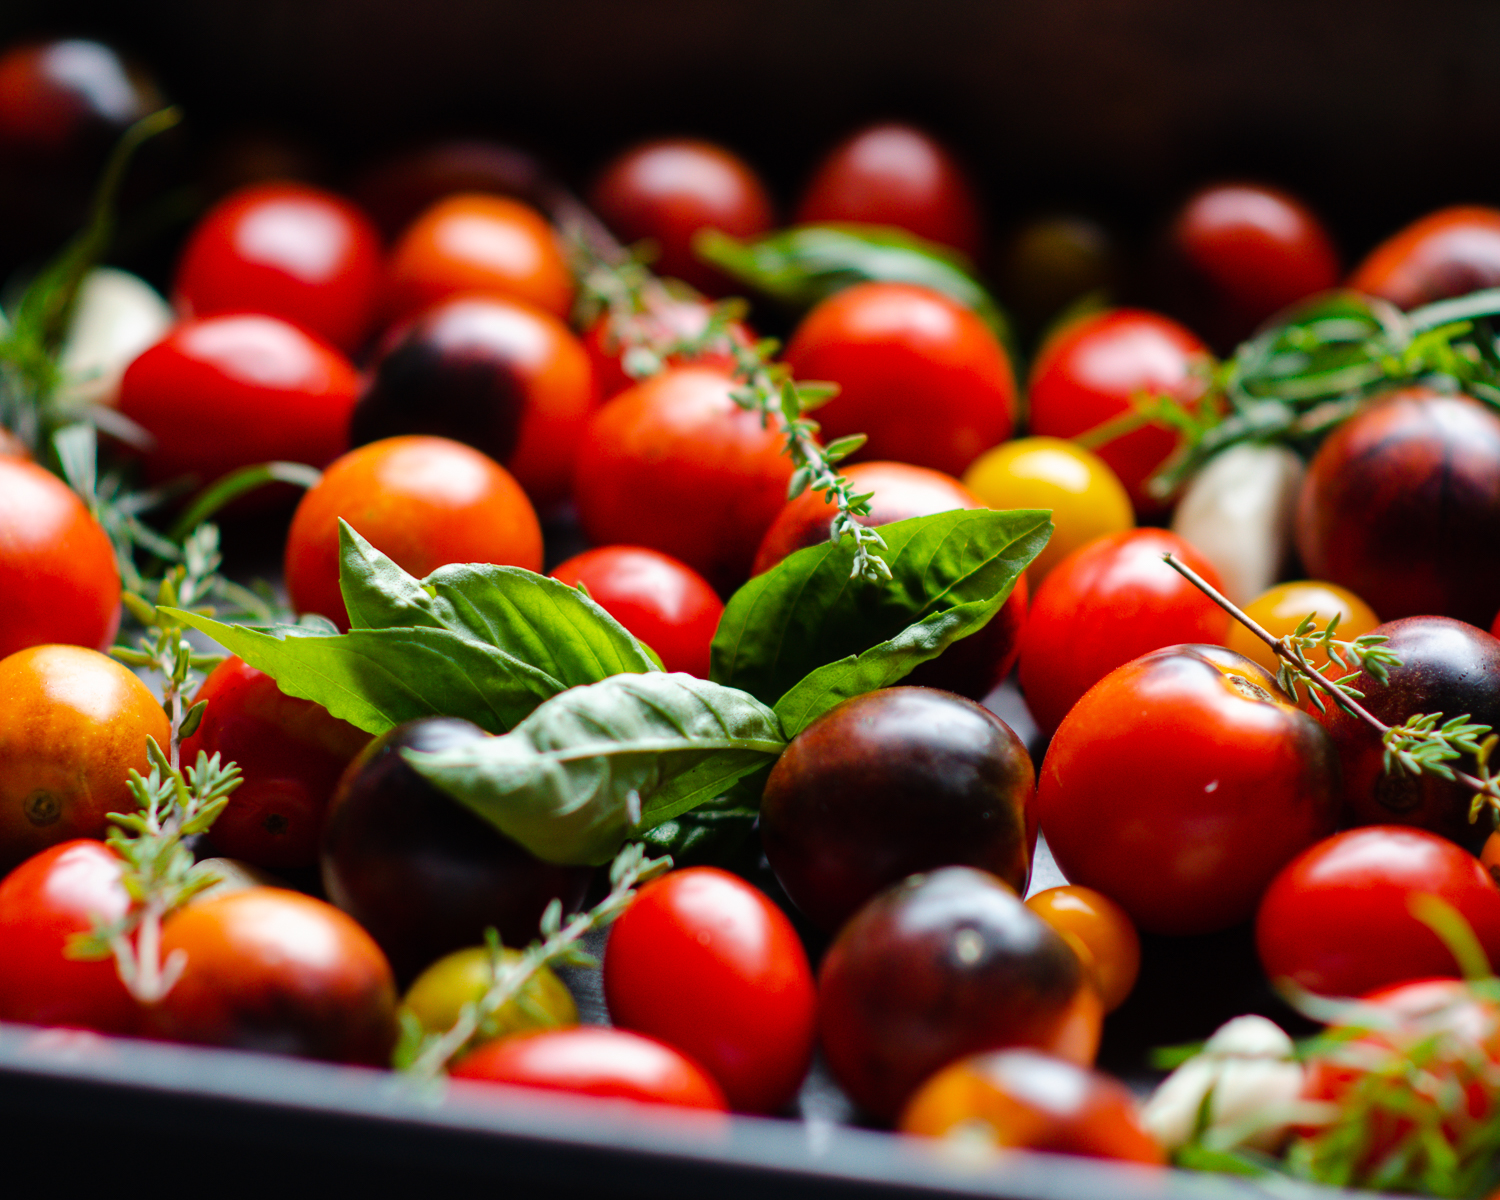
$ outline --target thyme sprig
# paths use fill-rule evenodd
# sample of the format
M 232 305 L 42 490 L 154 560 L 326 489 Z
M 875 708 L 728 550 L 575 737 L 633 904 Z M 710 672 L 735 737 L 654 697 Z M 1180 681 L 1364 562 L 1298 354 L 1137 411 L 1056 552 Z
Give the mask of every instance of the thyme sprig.
M 1386 638 L 1368 634 L 1351 642 L 1336 640 L 1337 618 L 1321 631 L 1310 614 L 1290 635 L 1278 639 L 1189 567 L 1169 552 L 1163 560 L 1265 643 L 1279 658 L 1278 685 L 1296 700 L 1303 686 L 1320 710 L 1327 711 L 1324 697 L 1377 732 L 1382 740 L 1385 771 L 1390 772 L 1399 767 L 1413 775 L 1435 775 L 1468 788 L 1474 795 L 1470 813 L 1471 822 L 1486 802 L 1500 812 L 1500 781 L 1488 765 L 1499 738 L 1489 726 L 1471 722 L 1468 714 L 1445 720 L 1442 713 L 1412 715 L 1396 726 L 1383 722 L 1360 703 L 1365 694 L 1346 682 L 1362 672 L 1380 684 L 1388 683 L 1390 670 L 1402 661 L 1385 646 Z M 1307 659 L 1308 652 L 1321 649 L 1327 654 L 1327 668 L 1341 670 L 1345 673 L 1331 680 Z M 1474 756 L 1474 772 L 1456 770 L 1451 764 L 1467 754 Z
M 889 566 L 880 555 L 886 544 L 877 530 L 861 524 L 857 518 L 869 515 L 871 493 L 858 494 L 836 467 L 866 442 L 863 434 L 838 439 L 825 447 L 818 440 L 819 424 L 807 415 L 837 394 L 836 384 L 792 380 L 789 367 L 774 360 L 780 344 L 773 338 L 751 343 L 735 333 L 735 324 L 745 316 L 745 301 L 735 299 L 710 305 L 708 321 L 700 332 L 685 334 L 675 330 L 660 315 L 681 299 L 638 257 L 621 247 L 597 222 L 574 216 L 563 220 L 564 236 L 578 285 L 580 323 L 589 323 L 607 313 L 609 336 L 621 354 L 622 368 L 634 379 L 659 373 L 673 357 L 688 360 L 713 355 L 729 359 L 739 387 L 730 395 L 741 408 L 758 413 L 765 428 L 778 423 L 783 436 L 783 452 L 795 466 L 788 488 L 789 501 L 809 490 L 820 493 L 837 509 L 830 528 L 830 539 L 853 538 L 855 551 L 851 575 L 875 582 L 892 577 Z
M 643 844 L 627 844 L 613 860 L 610 870 L 611 891 L 594 908 L 563 920 L 561 902 L 554 898 L 540 919 L 540 936 L 517 958 L 506 963 L 498 954 L 498 938 L 490 931 L 492 983 L 479 999 L 465 1003 L 455 1024 L 443 1034 L 426 1033 L 417 1019 L 404 1015 L 402 1035 L 392 1059 L 395 1067 L 419 1082 L 432 1082 L 445 1072 L 452 1061 L 476 1040 L 499 1011 L 520 995 L 541 967 L 556 965 L 592 967 L 598 962 L 580 946 L 582 940 L 590 931 L 608 926 L 627 908 L 637 887 L 665 872 L 673 865 L 670 857 L 647 859 Z

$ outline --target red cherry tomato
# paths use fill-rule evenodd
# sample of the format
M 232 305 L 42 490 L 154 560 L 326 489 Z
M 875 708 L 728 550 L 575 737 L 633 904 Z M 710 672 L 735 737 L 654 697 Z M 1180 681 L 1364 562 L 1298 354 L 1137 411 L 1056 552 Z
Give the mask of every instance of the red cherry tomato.
M 797 207 L 797 223 L 845 222 L 892 226 L 977 258 L 983 249 L 982 222 L 972 185 L 949 152 L 922 130 L 902 124 L 879 124 L 861 130 L 826 154 Z
M 1132 411 L 1134 399 L 1163 392 L 1185 403 L 1196 400 L 1204 386 L 1194 367 L 1207 359 L 1208 349 L 1196 335 L 1170 318 L 1142 310 L 1118 309 L 1095 314 L 1072 323 L 1042 347 L 1032 367 L 1029 395 L 1030 433 L 1070 439 Z M 1176 446 L 1178 436 L 1163 425 L 1152 423 L 1121 436 L 1096 449 L 1098 454 L 1121 477 L 1139 514 L 1163 512 L 1165 502 L 1146 493 L 1144 483 Z
M 421 579 L 444 564 L 477 562 L 505 564 L 539 572 L 542 564 L 542 536 L 536 515 L 524 492 L 504 469 L 476 450 L 444 438 L 410 436 L 382 440 L 354 450 L 340 458 L 304 496 L 294 514 L 285 549 L 285 577 L 290 599 L 297 611 L 320 613 L 346 629 L 348 618 L 338 585 L 340 517 L 408 572 Z
M 574 492 L 582 526 L 594 544 L 638 544 L 667 553 L 701 573 L 720 592 L 732 589 L 748 576 L 758 544 L 784 503 L 793 466 L 782 453 L 782 437 L 776 422 L 764 428 L 760 415 L 740 408 L 729 396 L 738 387 L 728 374 L 705 366 L 669 369 L 641 383 L 602 407 L 591 421 L 578 452 Z
M 1349 287 L 1386 299 L 1404 310 L 1500 284 L 1500 210 L 1476 206 L 1457 206 L 1440 210 L 1417 220 L 1376 247 L 1349 277 Z
M 668 671 L 684 671 L 706 679 L 710 664 L 710 646 L 725 606 L 704 578 L 686 565 L 656 551 L 641 547 L 609 546 L 587 551 L 556 566 L 550 575 L 572 586 L 584 585 L 589 595 L 633 634 L 655 650 Z
M 71 936 L 90 931 L 94 917 L 109 922 L 127 913 L 130 902 L 121 880 L 122 862 L 101 842 L 81 839 L 58 844 L 29 859 L 0 881 L 0 957 L 5 965 L 0 974 L 0 1020 L 85 1027 L 113 1033 L 133 1033 L 139 1025 L 139 1008 L 119 979 L 113 959 L 87 961 L 65 957 L 64 950 Z
M 156 441 L 144 460 L 150 478 L 164 481 L 189 474 L 206 484 L 240 467 L 273 459 L 325 466 L 346 449 L 349 419 L 360 387 L 356 371 L 343 355 L 295 326 L 269 315 L 235 313 L 184 322 L 129 365 L 122 380 L 119 405 L 122 413 L 145 428 Z
M 1500 891 L 1477 858 L 1450 841 L 1427 831 L 1397 826 L 1371 826 L 1340 833 L 1306 850 L 1283 869 L 1265 894 L 1256 921 L 1256 940 L 1263 966 L 1271 979 L 1289 979 L 1317 994 L 1355 997 L 1379 987 L 1420 978 L 1459 975 L 1458 964 L 1435 933 L 1411 912 L 1411 899 L 1420 894 L 1435 895 L 1454 907 L 1469 924 L 1492 963 L 1500 963 Z
M 1336 286 L 1341 271 L 1331 239 L 1317 217 L 1298 199 L 1282 191 L 1259 184 L 1235 183 L 1204 187 L 1192 195 L 1174 217 L 1168 237 L 1170 246 L 1197 286 L 1196 303 L 1185 309 L 1226 350 L 1248 336 L 1266 319 L 1300 299 Z
M 796 1093 L 810 1062 L 814 1038 L 816 997 L 812 973 L 797 934 L 784 914 L 760 890 L 717 868 L 703 867 L 676 871 L 643 887 L 611 931 L 605 959 L 604 988 L 612 1020 L 619 1026 L 657 1037 L 683 1051 L 713 1074 L 736 1111 L 771 1113 L 785 1106 Z
M 1339 802 L 1338 754 L 1319 723 L 1295 705 L 1263 668 L 1221 646 L 1169 646 L 1111 671 L 1074 706 L 1057 730 L 1044 758 L 1037 798 L 1038 821 L 1065 878 L 1110 896 L 1143 930 L 1173 934 L 1213 932 L 1250 917 L 1274 875 L 1295 855 L 1332 831 Z
M 191 315 L 252 311 L 277 315 L 351 353 L 360 345 L 375 314 L 382 271 L 380 236 L 371 221 L 355 205 L 332 193 L 298 183 L 267 183 L 244 188 L 224 199 L 203 217 L 188 238 L 174 281 L 176 301 Z
M 619 237 L 628 242 L 650 239 L 659 251 L 653 268 L 661 274 L 682 280 L 709 294 L 722 294 L 730 285 L 721 273 L 699 260 L 691 245 L 696 232 L 709 227 L 739 238 L 753 237 L 768 230 L 774 221 L 770 199 L 755 172 L 733 153 L 712 143 L 688 140 L 662 140 L 636 147 L 619 156 L 606 167 L 590 192 L 594 208 Z
M 72 489 L 42 467 L 17 457 L 0 456 L 0 597 L 0 660 L 28 646 L 50 643 L 67 643 L 103 649 L 113 641 L 120 619 L 120 581 L 111 540 Z
M 310 866 L 317 862 L 323 814 L 344 769 L 370 739 L 369 735 L 332 716 L 320 705 L 283 694 L 272 677 L 231 656 L 212 671 L 192 701 L 207 703 L 197 730 L 181 744 L 182 763 L 193 764 L 200 752 L 239 764 L 244 778 L 213 825 L 209 838 L 219 853 L 269 869 Z
M 1110 671 L 1143 654 L 1178 643 L 1221 643 L 1228 633 L 1228 615 L 1161 559 L 1168 551 L 1218 587 L 1217 572 L 1188 542 L 1165 530 L 1150 528 L 1127 531 L 1094 540 L 1067 557 L 1045 578 L 1032 599 L 1021 641 L 1020 682 L 1033 716 L 1045 731 L 1055 730 L 1078 699 Z
M 161 104 L 154 84 L 110 47 L 99 42 L 79 39 L 63 39 L 39 43 L 24 43 L 10 47 L 0 57 L 0 149 L 21 151 L 44 160 L 68 159 L 104 146 L 132 123 Z
M 907 284 L 873 282 L 846 288 L 816 305 L 801 322 L 787 348 L 785 359 L 798 379 L 833 381 L 841 392 L 817 412 L 827 440 L 863 432 L 869 437 L 859 457 L 915 463 L 957 476 L 983 451 L 1009 437 L 1016 417 L 1015 383 L 1008 357 L 996 337 L 972 311 L 935 291 Z
M 458 1062 L 450 1073 L 454 1079 L 506 1084 L 722 1112 L 727 1109 L 722 1090 L 701 1068 L 677 1051 L 653 1039 L 620 1029 L 592 1026 L 577 1027 L 509 1037 L 485 1044 Z
M 621 332 L 612 316 L 606 312 L 584 333 L 583 344 L 593 365 L 602 397 L 608 400 L 638 382 L 626 373 L 622 361 L 624 347 L 620 344 Z M 671 298 L 632 317 L 653 338 L 695 338 L 702 334 L 709 320 L 710 306 L 702 301 Z M 667 366 L 702 365 L 733 369 L 733 357 L 726 353 L 704 355 L 690 359 L 676 355 L 667 357 Z M 752 345 L 755 337 L 744 323 L 734 322 L 728 326 L 729 335 L 744 346 Z

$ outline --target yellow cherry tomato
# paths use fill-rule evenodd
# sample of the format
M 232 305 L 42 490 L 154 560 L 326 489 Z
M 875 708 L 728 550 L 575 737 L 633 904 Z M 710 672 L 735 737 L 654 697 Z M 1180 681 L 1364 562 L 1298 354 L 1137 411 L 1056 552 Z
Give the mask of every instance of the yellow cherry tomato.
M 480 998 L 493 980 L 489 949 L 481 946 L 455 951 L 428 967 L 409 988 L 402 1006 L 419 1020 L 427 1032 L 444 1033 L 453 1026 L 465 1004 Z M 577 1025 L 577 1007 L 568 989 L 549 968 L 542 967 L 515 998 L 506 1003 L 481 1030 L 482 1040 L 523 1032 Z M 506 948 L 501 951 L 502 963 L 507 965 L 520 958 L 520 952 Z
M 1140 963 L 1140 941 L 1130 918 L 1118 904 L 1101 893 L 1080 885 L 1065 885 L 1038 892 L 1026 900 L 1026 905 L 1070 942 L 1098 990 L 1106 1011 L 1114 1011 L 1129 994 L 1138 976 Z
M 1372 631 L 1381 621 L 1362 599 L 1346 589 L 1322 581 L 1295 581 L 1275 585 L 1244 608 L 1247 614 L 1275 637 L 1290 635 L 1308 614 L 1315 614 L 1319 629 L 1325 627 L 1336 613 L 1341 617 L 1336 635 L 1337 640 L 1350 641 Z M 1275 673 L 1279 667 L 1279 661 L 1266 644 L 1236 620 L 1232 623 L 1226 645 Z M 1319 651 L 1308 654 L 1309 662 L 1316 668 L 1328 662 L 1326 653 Z
M 1037 508 L 1052 509 L 1055 530 L 1048 544 L 1028 568 L 1029 582 L 1033 588 L 1063 557 L 1095 538 L 1134 527 L 1134 518 L 1129 495 L 1114 472 L 1098 456 L 1066 440 L 1049 437 L 1028 437 L 1004 443 L 982 454 L 963 475 L 962 482 L 988 506 L 996 509 Z

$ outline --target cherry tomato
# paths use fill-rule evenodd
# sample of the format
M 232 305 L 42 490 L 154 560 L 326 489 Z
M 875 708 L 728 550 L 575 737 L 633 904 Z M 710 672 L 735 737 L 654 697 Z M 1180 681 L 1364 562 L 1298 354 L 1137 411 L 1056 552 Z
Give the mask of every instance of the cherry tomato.
M 999 256 L 996 271 L 1002 296 L 1011 312 L 1031 330 L 1041 330 L 1052 320 L 1086 298 L 1111 295 L 1121 274 L 1121 254 L 1112 234 L 1095 219 L 1076 213 L 1053 213 L 1031 218 L 1012 233 Z
M 271 869 L 312 866 L 316 861 L 324 813 L 343 770 L 369 740 L 369 735 L 330 715 L 321 705 L 283 694 L 272 677 L 231 656 L 212 671 L 192 701 L 207 703 L 196 731 L 181 742 L 181 762 L 191 766 L 200 752 L 239 764 L 244 778 L 213 825 L 208 838 L 221 854 Z
M 1251 334 L 1264 321 L 1300 299 L 1336 286 L 1340 276 L 1338 257 L 1328 233 L 1313 212 L 1297 198 L 1278 189 L 1254 183 L 1226 183 L 1204 187 L 1190 196 L 1174 217 L 1167 236 L 1169 251 L 1187 277 L 1182 311 L 1210 334 L 1218 347 L 1226 351 Z
M 479 945 L 450 953 L 428 967 L 412 984 L 403 999 L 403 1010 L 416 1018 L 429 1033 L 444 1034 L 457 1023 L 465 1005 L 478 1002 L 494 982 L 495 972 L 490 947 Z M 567 987 L 545 964 L 534 973 L 516 996 L 506 1001 L 484 1024 L 483 1035 L 503 1036 L 543 1029 L 573 1026 L 579 1022 L 576 1004 Z M 511 966 L 520 960 L 522 951 L 504 948 L 500 952 L 501 966 Z
M 90 961 L 67 957 L 64 952 L 70 937 L 90 931 L 94 920 L 113 921 L 125 915 L 131 903 L 121 880 L 123 864 L 102 842 L 82 839 L 63 842 L 32 857 L 0 880 L 0 954 L 6 966 L 0 973 L 0 1020 L 84 1027 L 112 1033 L 133 1033 L 139 1025 L 139 1007 L 120 981 L 113 959 Z
M 580 1027 L 515 1036 L 488 1043 L 459 1061 L 450 1072 L 453 1079 L 483 1081 L 722 1112 L 728 1109 L 721 1089 L 709 1075 L 684 1055 L 654 1039 L 620 1029 L 592 1026 Z
M 73 490 L 43 468 L 16 456 L 0 456 L 0 597 L 0 660 L 29 646 L 47 643 L 68 643 L 103 649 L 113 641 L 120 619 L 120 579 L 110 538 Z
M 760 415 L 740 408 L 729 396 L 738 387 L 727 373 L 707 367 L 681 367 L 662 372 L 617 397 L 595 413 L 578 451 L 575 487 L 580 522 L 594 544 L 636 544 L 669 554 L 696 570 L 723 593 L 747 578 L 760 540 L 783 505 L 793 466 L 782 453 L 782 437 L 776 422 L 764 428 Z
M 848 287 L 817 304 L 797 327 L 785 353 L 795 378 L 836 382 L 841 392 L 817 411 L 824 437 L 829 440 L 863 432 L 870 439 L 859 453 L 861 458 L 897 460 L 960 475 L 980 453 L 1010 436 L 1016 417 L 1015 381 L 1006 352 L 989 328 L 970 310 L 935 291 L 907 284 L 872 282 Z
M 982 253 L 984 238 L 979 207 L 971 182 L 952 155 L 928 134 L 909 125 L 886 123 L 863 128 L 829 151 L 816 170 L 799 203 L 796 216 L 797 223 L 852 223 L 897 227 L 926 240 L 945 245 L 975 259 Z
M 379 234 L 367 216 L 341 196 L 302 184 L 277 182 L 248 186 L 219 201 L 197 224 L 187 240 L 174 280 L 175 301 L 190 315 L 251 311 L 275 314 L 351 353 L 360 346 L 375 314 L 383 268 Z
M 41 645 L 22 650 L 0 661 L 0 872 L 50 845 L 78 837 L 103 837 L 108 812 L 133 812 L 137 806 L 127 787 L 129 770 L 149 771 L 145 739 L 152 736 L 163 749 L 169 744 L 170 725 L 151 690 L 124 666 L 93 650 L 65 645 Z
M 1424 894 L 1444 899 L 1467 921 L 1492 962 L 1500 962 L 1500 891 L 1476 857 L 1449 841 L 1424 830 L 1395 826 L 1371 826 L 1340 833 L 1316 844 L 1287 864 L 1267 890 L 1256 919 L 1256 939 L 1261 961 L 1270 979 L 1288 979 L 1317 994 L 1355 997 L 1379 987 L 1425 977 L 1458 976 L 1458 964 L 1438 936 L 1412 913 L 1411 898 Z
M 1404 310 L 1500 284 L 1500 210 L 1477 206 L 1456 206 L 1429 213 L 1381 243 L 1358 265 L 1347 282 L 1350 287 L 1385 299 Z
M 1027 1050 L 1009 1050 L 971 1056 L 949 1066 L 930 1079 L 909 1101 L 899 1125 L 904 1133 L 938 1137 L 961 1133 L 966 1137 L 979 1136 L 989 1145 L 1164 1165 L 1167 1157 L 1142 1125 L 1135 1101 L 1129 1090 L 1117 1080 L 1054 1057 Z
M 1350 641 L 1369 633 L 1380 623 L 1378 617 L 1362 599 L 1346 589 L 1318 580 L 1300 580 L 1276 585 L 1246 605 L 1245 613 L 1276 637 L 1288 636 L 1310 614 L 1316 617 L 1318 629 L 1324 628 L 1336 614 L 1340 619 L 1336 636 L 1339 640 Z M 1237 621 L 1230 623 L 1227 646 L 1253 660 L 1272 673 L 1279 671 L 1280 660 L 1262 640 Z M 1313 666 L 1321 667 L 1329 663 L 1327 651 L 1319 649 L 1306 655 Z M 1340 669 L 1333 677 L 1345 673 Z
M 1061 438 L 1029 437 L 1006 442 L 983 453 L 964 473 L 963 482 L 986 506 L 997 509 L 1050 508 L 1055 529 L 1046 546 L 1026 570 L 1033 590 L 1062 559 L 1093 539 L 1130 529 L 1135 523 L 1129 495 L 1111 468 L 1097 455 Z
M 165 921 L 160 944 L 164 962 L 185 955 L 184 971 L 165 998 L 146 1012 L 149 1031 L 165 1039 L 362 1064 L 385 1066 L 396 1036 L 396 994 L 391 969 L 375 943 L 353 919 L 324 901 L 280 888 L 254 887 L 187 905 Z
M 573 586 L 583 585 L 590 597 L 657 653 L 667 671 L 684 671 L 707 679 L 710 665 L 710 646 L 725 606 L 705 579 L 686 565 L 656 551 L 634 546 L 607 546 L 590 550 L 566 560 L 551 571 L 552 577 Z
M 1135 309 L 1114 309 L 1078 319 L 1045 344 L 1032 366 L 1029 391 L 1030 432 L 1070 439 L 1133 411 L 1133 401 L 1140 397 L 1164 393 L 1186 404 L 1197 400 L 1205 384 L 1196 369 L 1209 358 L 1207 348 L 1195 334 L 1166 316 Z M 1130 493 L 1138 515 L 1162 513 L 1165 502 L 1147 493 L 1145 483 L 1177 445 L 1177 434 L 1155 421 L 1116 438 L 1096 449 L 1100 457 L 1114 470 Z
M 444 198 L 459 193 L 485 193 L 522 198 L 536 195 L 547 182 L 545 169 L 533 155 L 514 146 L 488 140 L 467 138 L 434 142 L 409 151 L 401 151 L 359 174 L 352 186 L 352 194 L 388 236 L 395 237 L 422 212 Z
M 1121 905 L 1137 925 L 1150 932 L 1177 934 L 1214 932 L 1249 918 L 1273 877 L 1292 857 L 1333 831 L 1339 796 L 1338 756 L 1324 729 L 1280 691 L 1273 677 L 1248 660 L 1220 646 L 1173 646 L 1143 656 L 1109 673 L 1072 708 L 1053 737 L 1043 763 L 1036 804 L 1042 831 L 1066 879 L 1098 890 Z
M 1054 568 L 1035 593 L 1021 639 L 1020 682 L 1033 716 L 1044 731 L 1054 731 L 1083 693 L 1115 668 L 1147 652 L 1178 643 L 1221 643 L 1227 635 L 1228 615 L 1161 560 L 1168 551 L 1217 587 L 1217 572 L 1186 541 L 1163 529 L 1136 529 L 1099 538 L 1070 555 Z
M 543 563 L 540 524 L 523 491 L 503 468 L 472 448 L 443 438 L 408 436 L 382 440 L 349 452 L 329 467 L 318 484 L 305 494 L 294 515 L 286 543 L 285 574 L 290 600 L 298 612 L 318 612 L 346 629 L 347 615 L 338 586 L 340 517 L 411 574 L 421 578 L 445 564 L 475 562 L 513 565 L 537 572 Z
M 623 333 L 614 317 L 606 312 L 597 319 L 584 334 L 583 343 L 592 363 L 602 396 L 607 400 L 634 385 L 638 381 L 627 373 L 623 364 L 624 347 L 621 343 Z M 633 316 L 630 320 L 652 340 L 697 338 L 705 331 L 710 315 L 710 306 L 702 301 L 670 297 Z M 667 366 L 704 365 L 730 370 L 734 365 L 733 356 L 726 352 L 689 358 L 679 355 L 668 356 L 665 361 Z M 744 346 L 752 345 L 755 339 L 749 328 L 741 322 L 732 322 L 727 328 L 728 336 Z
M 698 259 L 691 244 L 696 233 L 709 227 L 739 238 L 751 238 L 772 228 L 773 214 L 769 195 L 752 169 L 734 154 L 712 143 L 689 140 L 663 140 L 644 144 L 622 153 L 604 169 L 590 193 L 594 209 L 626 243 L 649 239 L 659 251 L 652 268 L 664 276 L 680 279 L 708 294 L 722 294 L 732 286 L 720 272 Z
M 8 48 L 0 58 L 0 146 L 58 159 L 104 147 L 127 127 L 161 103 L 154 84 L 105 43 L 80 39 L 64 39 L 40 43 L 25 43 Z
M 1141 951 L 1138 934 L 1125 911 L 1110 898 L 1091 888 L 1071 884 L 1046 889 L 1027 898 L 1026 905 L 1067 938 L 1080 956 L 1088 973 L 1095 982 L 1107 1013 L 1117 1008 L 1131 992 L 1139 972 Z
M 144 427 L 155 441 L 144 457 L 147 473 L 155 481 L 190 475 L 207 484 L 241 466 L 281 459 L 323 467 L 346 449 L 349 418 L 359 389 L 359 378 L 349 361 L 336 350 L 278 317 L 256 314 L 231 314 L 184 322 L 128 366 L 121 383 L 119 406 L 124 415 Z
M 691 1057 L 716 1079 L 735 1111 L 770 1113 L 783 1108 L 795 1095 L 812 1058 L 816 1001 L 812 972 L 796 932 L 782 912 L 757 888 L 718 868 L 700 867 L 673 872 L 644 886 L 612 928 L 605 957 L 604 990 L 614 1024 L 661 1039 Z
M 576 445 L 599 399 L 589 357 L 580 342 L 560 320 L 527 303 L 498 296 L 469 295 L 442 301 L 392 337 L 375 365 L 373 377 L 352 414 L 351 441 L 357 446 L 385 437 L 416 433 L 450 437 L 475 447 L 503 464 L 538 506 L 563 501 L 571 490 Z
M 499 293 L 529 303 L 563 320 L 568 316 L 573 296 L 572 278 L 552 228 L 536 210 L 510 198 L 476 193 L 464 193 L 447 197 L 426 210 L 404 232 L 393 247 L 387 265 L 387 316 L 395 318 L 411 315 L 455 294 L 476 291 Z

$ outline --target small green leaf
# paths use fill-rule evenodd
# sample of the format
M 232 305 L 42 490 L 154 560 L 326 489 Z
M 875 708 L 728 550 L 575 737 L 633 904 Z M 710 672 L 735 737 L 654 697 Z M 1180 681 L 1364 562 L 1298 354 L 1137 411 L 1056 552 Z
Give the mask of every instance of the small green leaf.
M 746 694 L 683 674 L 621 675 L 553 697 L 508 734 L 437 754 L 403 753 L 422 775 L 539 857 L 554 862 L 599 864 L 609 860 L 632 833 L 658 824 L 724 793 L 737 779 L 778 756 L 786 743 L 775 714 Z

